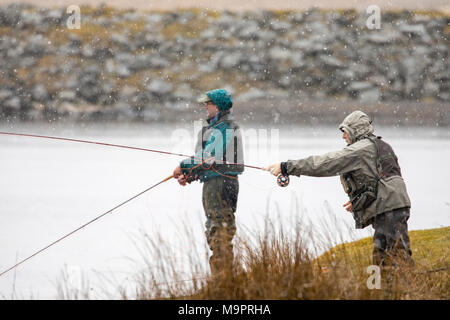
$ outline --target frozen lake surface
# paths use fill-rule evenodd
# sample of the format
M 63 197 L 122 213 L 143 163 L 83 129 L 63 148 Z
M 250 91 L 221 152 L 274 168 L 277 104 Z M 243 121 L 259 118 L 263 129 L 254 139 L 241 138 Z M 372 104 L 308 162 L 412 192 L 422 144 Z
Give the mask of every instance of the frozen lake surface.
M 0 272 L 85 223 L 168 176 L 183 158 L 161 154 L 93 145 L 23 137 L 0 136 Z M 202 225 L 204 221 L 201 199 L 201 185 L 197 182 L 183 188 L 172 180 L 159 186 L 36 256 L 0 278 L 0 298 L 50 299 L 57 298 L 55 282 L 65 267 L 74 274 L 78 270 L 90 277 L 95 274 L 111 275 L 120 284 L 127 283 L 137 271 L 135 261 L 143 260 L 132 239 L 139 239 L 142 229 L 150 235 L 158 233 L 169 242 L 176 240 L 183 223 L 192 224 L 197 245 L 204 246 L 205 242 Z M 375 133 L 384 137 L 397 153 L 412 204 L 409 230 L 443 227 L 450 225 L 450 196 L 448 184 L 450 180 L 450 133 L 448 128 L 377 128 Z M 267 214 L 276 219 L 278 214 L 283 218 L 297 214 L 291 207 L 296 201 L 304 215 L 313 222 L 334 217 L 346 225 L 353 226 L 353 218 L 341 206 L 348 200 L 337 177 L 324 178 L 292 177 L 288 188 L 279 188 L 270 173 L 248 168 L 240 178 L 240 191 L 236 215 L 239 233 L 246 228 L 257 229 L 262 225 Z M 0 130 L 98 141 L 189 154 L 193 151 L 196 133 L 193 125 L 108 124 L 86 125 L 49 124 L 14 125 L 1 124 Z M 339 149 L 346 145 L 336 127 L 283 127 L 271 129 L 247 126 L 243 128 L 246 164 L 261 166 L 289 159 L 295 159 Z M 344 241 L 373 235 L 372 227 L 343 235 Z M 92 298 L 105 296 L 93 286 Z M 192 243 L 186 243 L 180 252 L 189 252 Z

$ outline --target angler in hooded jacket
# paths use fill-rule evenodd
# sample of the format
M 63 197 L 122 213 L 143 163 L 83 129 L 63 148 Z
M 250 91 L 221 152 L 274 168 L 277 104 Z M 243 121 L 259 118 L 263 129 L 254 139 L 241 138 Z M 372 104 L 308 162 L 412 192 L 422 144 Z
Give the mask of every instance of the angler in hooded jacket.
M 213 275 L 218 275 L 224 272 L 231 272 L 233 265 L 233 249 L 232 240 L 236 232 L 235 217 L 239 188 L 238 176 L 244 171 L 243 160 L 243 150 L 241 132 L 231 113 L 232 101 L 231 95 L 225 89 L 217 89 L 208 92 L 198 100 L 204 105 L 207 111 L 207 123 L 199 133 L 194 156 L 184 160 L 180 164 L 174 171 L 174 176 L 182 186 L 195 180 L 199 180 L 203 185 L 202 201 L 206 217 L 205 232 L 208 244 L 213 253 L 210 259 L 210 267 Z
M 267 170 L 274 174 L 323 177 L 340 175 L 342 185 L 350 200 L 343 206 L 352 213 L 355 220 L 356 228 L 364 228 L 371 224 L 375 230 L 374 238 L 373 263 L 379 265 L 385 265 L 393 263 L 393 258 L 399 257 L 413 265 L 407 226 L 411 204 L 396 156 L 389 144 L 373 134 L 374 130 L 368 116 L 361 111 L 355 111 L 346 117 L 339 127 L 348 144 L 344 149 L 320 155 L 316 155 L 297 160 L 290 160 L 269 166 Z

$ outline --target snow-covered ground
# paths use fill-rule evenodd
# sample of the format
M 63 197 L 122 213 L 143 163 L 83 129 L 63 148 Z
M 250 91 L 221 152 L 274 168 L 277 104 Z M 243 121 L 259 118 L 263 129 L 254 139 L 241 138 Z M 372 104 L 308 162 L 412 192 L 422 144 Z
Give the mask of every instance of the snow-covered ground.
M 92 145 L 22 137 L 0 136 L 0 272 L 60 237 L 166 177 L 171 173 L 181 158 L 167 155 Z M 38 255 L 0 278 L 0 298 L 23 298 L 51 299 L 56 297 L 55 281 L 66 265 L 71 274 L 87 273 L 90 279 L 98 272 L 105 276 L 111 276 L 120 284 L 124 284 L 138 271 L 133 261 L 143 260 L 132 239 L 140 239 L 140 230 L 144 230 L 150 235 L 158 233 L 169 242 L 175 242 L 184 223 L 190 224 L 195 233 L 195 242 L 201 246 L 205 243 L 202 225 L 204 221 L 201 200 L 201 185 L 197 182 L 183 188 L 172 180 L 159 186 Z M 412 202 L 409 230 L 441 227 L 450 225 L 450 200 L 448 190 L 450 178 L 450 133 L 448 128 L 385 128 L 376 128 L 376 133 L 384 137 L 394 148 L 397 154 Z M 297 201 L 300 208 L 313 223 L 335 217 L 344 224 L 353 226 L 352 216 L 341 207 L 347 200 L 337 177 L 326 178 L 292 177 L 288 188 L 279 188 L 270 173 L 248 168 L 240 179 L 240 189 L 237 213 L 238 233 L 246 229 L 258 229 L 268 214 L 276 220 L 278 212 L 282 220 L 296 214 L 291 206 Z M 168 126 L 146 124 L 70 125 L 3 125 L 0 130 L 58 136 L 120 144 L 191 154 L 195 136 L 193 127 Z M 336 127 L 284 127 L 269 129 L 260 126 L 253 128 L 247 125 L 243 130 L 247 165 L 264 166 L 280 160 L 293 159 L 339 149 L 346 145 Z M 343 235 L 344 241 L 369 236 L 374 232 L 370 227 L 361 231 Z M 192 244 L 186 243 L 179 253 L 189 252 Z M 91 293 L 93 297 L 104 297 L 95 287 Z M 275 139 L 271 150 L 271 133 Z

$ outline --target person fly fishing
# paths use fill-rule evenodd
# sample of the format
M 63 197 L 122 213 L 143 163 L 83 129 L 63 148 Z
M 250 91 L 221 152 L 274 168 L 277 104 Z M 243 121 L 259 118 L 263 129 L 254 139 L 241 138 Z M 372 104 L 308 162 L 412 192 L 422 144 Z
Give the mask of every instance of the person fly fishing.
M 353 213 L 356 228 L 360 229 L 372 225 L 375 231 L 373 239 L 373 263 L 382 266 L 395 264 L 394 259 L 401 259 L 410 265 L 414 265 L 409 239 L 407 222 L 409 218 L 411 204 L 397 158 L 391 146 L 379 137 L 373 135 L 374 129 L 368 116 L 363 111 L 355 111 L 348 115 L 338 128 L 343 132 L 342 138 L 348 143 L 343 150 L 327 153 L 323 155 L 316 155 L 297 160 L 291 160 L 271 165 L 265 169 L 277 176 L 302 175 L 320 177 L 340 175 L 342 185 L 350 200 L 344 204 L 346 210 Z
M 202 200 L 206 217 L 205 232 L 207 241 L 212 253 L 209 262 L 212 275 L 217 275 L 224 272 L 231 272 L 233 268 L 233 246 L 232 241 L 236 231 L 235 218 L 239 189 L 238 175 L 244 172 L 242 138 L 239 127 L 232 117 L 231 109 L 233 104 L 231 95 L 225 89 L 216 89 L 203 94 L 198 101 L 206 107 L 207 124 L 200 130 L 195 150 L 195 155 L 180 162 L 173 172 L 173 177 L 177 179 L 180 185 L 184 186 L 188 183 L 198 180 L 203 183 Z

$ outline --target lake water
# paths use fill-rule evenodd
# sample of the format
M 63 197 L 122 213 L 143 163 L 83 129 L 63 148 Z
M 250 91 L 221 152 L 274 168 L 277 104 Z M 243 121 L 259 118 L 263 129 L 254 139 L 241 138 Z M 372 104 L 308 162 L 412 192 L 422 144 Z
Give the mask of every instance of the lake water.
M 73 230 L 168 176 L 182 158 L 155 153 L 60 141 L 0 135 L 0 272 Z M 127 286 L 142 258 L 136 244 L 144 231 L 150 236 L 159 234 L 167 243 L 178 243 L 173 252 L 187 253 L 196 245 L 204 249 L 205 242 L 202 225 L 204 221 L 201 200 L 201 185 L 197 182 L 182 188 L 174 180 L 170 180 L 51 247 L 0 278 L 0 298 L 50 299 L 57 298 L 55 282 L 65 267 L 78 281 L 81 274 L 91 277 L 99 274 L 114 278 L 115 285 Z M 450 132 L 448 128 L 392 128 L 380 127 L 375 130 L 392 145 L 397 154 L 412 203 L 409 230 L 443 227 L 450 225 Z M 353 218 L 341 206 L 347 199 L 338 177 L 322 178 L 292 177 L 290 185 L 285 188 L 277 187 L 274 176 L 262 171 L 248 168 L 240 178 L 240 192 L 236 215 L 238 231 L 261 228 L 267 216 L 282 220 L 298 213 L 293 207 L 294 202 L 312 223 L 336 219 L 344 225 L 353 226 Z M 58 124 L 0 124 L 0 130 L 98 141 L 188 154 L 192 153 L 196 127 L 189 125 L 114 124 L 86 125 Z M 246 164 L 264 166 L 281 160 L 294 159 L 339 149 L 345 146 L 338 129 L 329 127 L 282 127 L 269 129 L 247 126 L 243 128 Z M 196 238 L 191 242 L 177 242 L 183 223 L 192 227 Z M 345 241 L 373 235 L 372 227 L 340 235 Z M 105 298 L 104 293 L 92 284 L 91 298 Z

